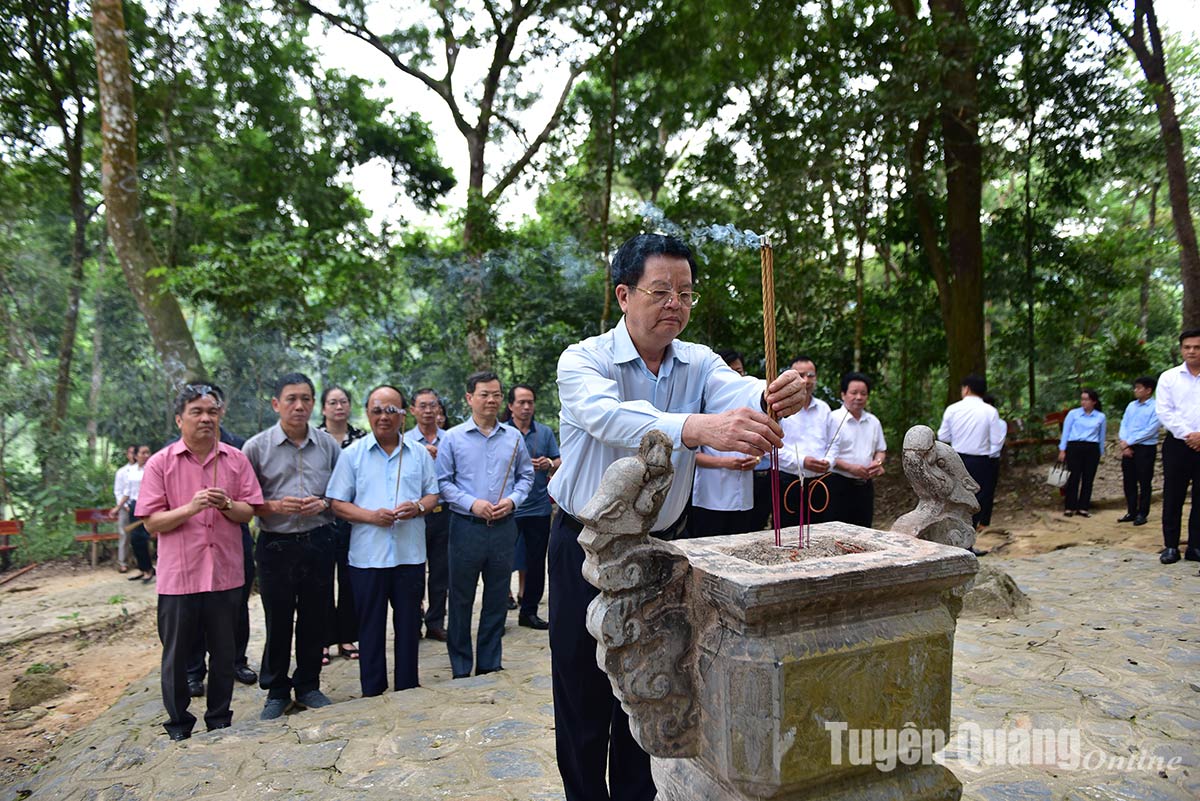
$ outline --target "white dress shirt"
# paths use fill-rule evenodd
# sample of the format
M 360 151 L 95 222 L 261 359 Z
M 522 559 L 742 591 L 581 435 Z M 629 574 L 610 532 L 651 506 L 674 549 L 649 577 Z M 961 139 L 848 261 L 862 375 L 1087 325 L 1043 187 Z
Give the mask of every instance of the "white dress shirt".
M 864 409 L 860 418 L 855 419 L 844 406 L 830 413 L 827 431 L 832 444 L 830 455 L 830 462 L 840 459 L 852 464 L 869 465 L 874 461 L 876 451 L 886 451 L 886 444 L 880 421 L 872 414 Z M 835 467 L 833 472 L 849 478 L 859 478 L 850 473 Z
M 829 458 L 827 454 L 829 439 L 828 423 L 831 412 L 829 404 L 814 397 L 807 408 L 779 421 L 784 432 L 783 440 L 784 444 L 779 453 L 780 471 L 796 475 L 801 475 L 811 478 L 820 474 L 802 468 L 806 457 L 821 459 Z
M 1183 439 L 1190 433 L 1200 431 L 1200 376 L 1192 376 L 1185 363 L 1163 372 L 1158 381 L 1156 392 L 1156 410 L 1159 422 L 1177 439 Z
M 967 395 L 959 401 L 950 405 L 945 409 L 942 422 L 938 432 L 938 439 L 949 444 L 958 453 L 963 455 L 988 456 L 998 452 L 994 439 L 998 430 L 999 415 L 994 407 L 984 402 L 981 397 L 974 395 Z M 1001 434 L 1001 447 L 1003 442 L 1003 434 Z
M 1007 423 L 997 415 L 991 430 L 991 450 L 990 454 L 991 458 L 999 458 L 1007 437 L 1008 427 Z
M 745 511 L 753 508 L 753 471 L 722 468 L 708 468 L 696 466 L 693 484 L 693 506 L 704 509 L 723 511 Z M 717 457 L 746 457 L 742 453 L 716 451 L 705 446 L 700 448 L 700 452 Z
M 707 346 L 676 340 L 668 346 L 657 376 L 650 372 L 635 348 L 623 318 L 611 331 L 572 345 L 559 357 L 557 381 L 561 406 L 560 423 L 562 466 L 550 480 L 549 492 L 564 511 L 575 516 L 597 492 L 604 470 L 617 459 L 635 455 L 645 432 L 658 428 L 673 442 L 672 463 L 676 474 L 652 530 L 661 530 L 675 523 L 684 511 L 692 485 L 696 451 L 682 444 L 682 429 L 689 414 L 716 413 L 743 407 L 759 409 L 765 381 L 739 375 Z
M 129 495 L 127 491 L 127 482 L 131 470 L 137 469 L 137 462 L 130 464 L 128 463 L 120 467 L 116 472 L 114 479 L 114 486 L 113 491 L 115 501 L 120 502 L 122 497 L 136 497 L 136 495 Z

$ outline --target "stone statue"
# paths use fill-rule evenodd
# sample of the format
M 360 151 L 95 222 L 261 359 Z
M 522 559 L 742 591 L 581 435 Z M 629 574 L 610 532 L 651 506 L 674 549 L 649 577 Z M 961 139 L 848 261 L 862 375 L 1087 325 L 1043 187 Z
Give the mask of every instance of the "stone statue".
M 947 444 L 937 440 L 932 429 L 919 424 L 909 429 L 903 442 L 903 469 L 919 499 L 915 509 L 897 519 L 891 531 L 930 541 L 968 549 L 974 545 L 976 534 L 970 519 L 979 509 L 975 494 L 980 488 L 967 471 L 959 455 Z
M 607 674 L 629 718 L 632 734 L 646 752 L 665 757 L 695 756 L 699 747 L 696 664 L 692 644 L 692 628 L 685 602 L 688 560 L 678 549 L 648 535 L 673 479 L 671 440 L 655 429 L 644 436 L 637 456 L 620 459 L 607 468 L 597 492 L 577 517 L 586 525 L 578 540 L 586 555 L 582 575 L 602 592 L 589 605 L 586 627 L 598 642 L 597 662 Z

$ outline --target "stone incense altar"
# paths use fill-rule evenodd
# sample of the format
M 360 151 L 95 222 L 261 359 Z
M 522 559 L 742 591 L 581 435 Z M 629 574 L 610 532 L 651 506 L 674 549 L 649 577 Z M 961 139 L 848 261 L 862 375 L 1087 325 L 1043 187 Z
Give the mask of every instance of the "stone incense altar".
M 597 493 L 578 517 L 586 524 L 579 540 L 586 553 L 583 576 L 602 591 L 588 609 L 588 629 L 598 641 L 597 657 L 629 716 L 634 737 L 654 759 L 654 776 L 663 801 L 710 799 L 958 799 L 962 787 L 950 771 L 928 759 L 902 761 L 851 747 L 850 738 L 863 730 L 949 732 L 954 629 L 963 590 L 978 566 L 969 550 L 839 523 L 814 526 L 809 547 L 776 549 L 770 532 L 667 543 L 647 536 L 671 481 L 670 440 L 654 430 L 645 436 L 638 455 L 611 464 Z M 797 542 L 795 528 L 784 530 L 784 542 Z

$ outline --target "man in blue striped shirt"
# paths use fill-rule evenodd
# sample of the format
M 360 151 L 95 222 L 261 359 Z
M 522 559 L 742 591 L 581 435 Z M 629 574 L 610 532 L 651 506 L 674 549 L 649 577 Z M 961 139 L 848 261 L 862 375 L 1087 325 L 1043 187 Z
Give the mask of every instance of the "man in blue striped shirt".
M 1122 418 L 1119 430 L 1119 445 L 1122 455 L 1123 489 L 1127 504 L 1127 512 L 1117 522 L 1132 522 L 1136 526 L 1146 525 L 1150 505 L 1152 477 L 1157 453 L 1157 443 L 1160 426 L 1152 397 L 1157 383 L 1155 378 L 1148 376 L 1136 378 L 1133 387 L 1135 400 L 1129 403 Z

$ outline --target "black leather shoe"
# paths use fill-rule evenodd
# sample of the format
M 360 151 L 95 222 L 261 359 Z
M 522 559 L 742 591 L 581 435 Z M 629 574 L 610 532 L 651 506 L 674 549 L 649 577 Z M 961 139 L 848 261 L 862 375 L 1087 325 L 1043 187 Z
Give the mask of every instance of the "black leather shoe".
M 518 621 L 519 626 L 532 628 L 536 630 L 547 630 L 549 627 L 549 623 L 541 618 L 536 614 L 530 615 L 520 614 Z
M 426 638 L 436 640 L 442 642 L 447 642 L 447 634 L 444 628 L 439 628 L 427 627 L 426 632 Z
M 517 610 L 518 606 L 517 600 L 510 594 L 509 594 L 507 602 L 507 606 L 508 610 Z
M 201 697 L 205 695 L 205 686 L 203 681 L 195 681 L 189 680 L 188 683 L 189 695 L 192 697 Z
M 189 739 L 192 733 L 188 732 L 179 731 L 169 733 L 170 740 L 175 741 L 183 741 Z
M 1117 520 L 1118 523 L 1122 523 L 1133 522 L 1136 520 L 1136 516 L 1131 514 L 1126 514 Z
M 248 665 L 240 665 L 235 667 L 235 679 L 240 682 L 247 685 L 252 685 L 258 681 L 258 675 L 254 670 L 249 668 Z
M 1188 547 L 1184 553 L 1184 559 L 1190 561 L 1196 561 L 1200 562 L 1200 548 Z
M 1163 550 L 1160 556 L 1160 563 L 1165 564 L 1172 564 L 1180 561 L 1181 556 L 1178 548 L 1174 548 L 1168 547 Z
M 1133 524 L 1135 526 L 1139 526 L 1146 525 L 1148 521 L 1146 517 L 1141 514 L 1134 519 Z

